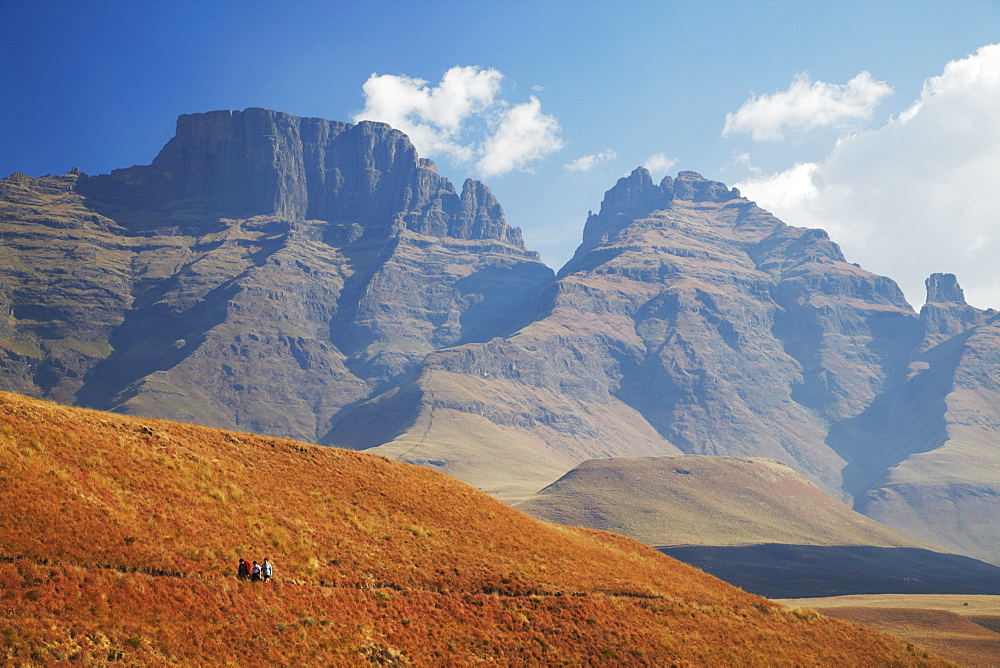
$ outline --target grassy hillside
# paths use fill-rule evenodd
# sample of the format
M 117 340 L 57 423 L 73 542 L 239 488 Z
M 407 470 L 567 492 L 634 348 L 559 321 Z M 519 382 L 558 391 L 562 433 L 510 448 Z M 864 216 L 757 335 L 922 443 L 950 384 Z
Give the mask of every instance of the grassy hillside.
M 828 495 L 788 466 L 772 459 L 680 455 L 676 456 L 599 459 L 587 461 L 516 508 L 541 520 L 618 532 L 651 545 L 743 545 L 769 543 L 804 545 L 850 545 L 924 547 L 914 540 L 856 512 Z
M 0 392 L 0 536 L 0 594 L 6 614 L 0 618 L 0 656 L 13 665 L 81 660 L 92 662 L 358 665 L 366 660 L 386 664 L 498 663 L 723 664 L 924 664 L 929 658 L 921 650 L 862 628 L 756 598 L 629 539 L 606 533 L 546 525 L 439 473 L 363 454 L 256 436 L 74 409 Z M 264 585 L 234 579 L 237 557 L 275 562 L 277 580 Z

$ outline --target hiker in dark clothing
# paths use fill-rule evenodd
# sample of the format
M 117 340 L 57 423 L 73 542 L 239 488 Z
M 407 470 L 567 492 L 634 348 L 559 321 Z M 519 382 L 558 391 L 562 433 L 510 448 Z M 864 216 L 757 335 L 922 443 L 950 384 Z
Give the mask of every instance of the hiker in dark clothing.
M 241 558 L 239 561 L 238 572 L 238 579 L 245 580 L 249 578 L 250 572 L 250 567 L 249 563 L 245 560 Z

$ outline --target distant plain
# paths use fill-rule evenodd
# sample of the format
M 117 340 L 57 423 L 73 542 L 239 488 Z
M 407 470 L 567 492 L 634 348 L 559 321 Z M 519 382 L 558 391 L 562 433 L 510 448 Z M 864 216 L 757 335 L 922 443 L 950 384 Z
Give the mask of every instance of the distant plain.
M 849 621 L 890 634 L 933 651 L 940 656 L 966 666 L 1000 666 L 1000 596 L 989 595 L 911 594 L 871 594 L 820 598 L 774 599 L 788 606 L 814 609 L 824 615 Z

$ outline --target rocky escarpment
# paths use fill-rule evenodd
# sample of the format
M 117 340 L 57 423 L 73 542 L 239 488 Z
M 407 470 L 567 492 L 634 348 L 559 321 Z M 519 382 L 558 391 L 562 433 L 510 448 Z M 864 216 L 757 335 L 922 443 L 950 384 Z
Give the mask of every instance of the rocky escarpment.
M 990 518 L 996 516 L 997 417 L 994 381 L 998 376 L 996 314 L 968 307 L 953 276 L 936 274 L 928 280 L 928 303 L 916 315 L 894 282 L 850 264 L 824 231 L 789 227 L 727 187 L 686 171 L 657 185 L 641 168 L 609 190 L 599 212 L 589 216 L 580 248 L 545 294 L 541 317 L 509 336 L 430 353 L 407 386 L 354 409 L 326 439 L 445 470 L 512 501 L 553 480 L 552 472 L 593 457 L 649 456 L 680 453 L 770 457 L 787 463 L 857 509 L 930 543 L 992 562 L 999 531 Z M 391 429 L 376 427 L 379 415 L 406 416 Z
M 968 305 L 954 275 L 934 274 L 927 281 L 927 301 L 920 313 L 923 336 L 898 387 L 878 397 L 864 413 L 837 426 L 831 433 L 831 443 L 847 452 L 856 464 L 847 479 L 857 487 L 857 508 L 863 512 L 927 542 L 995 563 L 1000 549 L 1000 530 L 995 519 L 1000 515 L 1000 451 L 997 447 L 1000 437 L 1000 315 L 993 309 L 983 310 Z
M 467 180 L 461 193 L 417 155 L 406 136 L 379 123 L 350 124 L 296 117 L 260 108 L 181 116 L 176 134 L 152 163 L 90 178 L 79 173 L 35 179 L 17 174 L 1 182 L 0 218 L 3 232 L 0 302 L 3 306 L 3 388 L 65 402 L 314 440 L 327 431 L 337 412 L 406 375 L 432 349 L 502 334 L 522 321 L 531 296 L 553 275 L 524 245 L 518 229 L 507 225 L 501 207 L 483 183 Z
M 791 228 L 721 184 L 687 171 L 656 186 L 642 167 L 610 189 L 599 213 L 589 217 L 580 248 L 548 293 L 546 314 L 508 338 L 435 352 L 421 366 L 419 382 L 475 382 L 478 393 L 497 397 L 492 410 L 532 423 L 544 422 L 542 396 L 575 403 L 561 415 L 562 434 L 546 437 L 546 446 L 577 462 L 590 457 L 687 453 L 773 457 L 791 463 L 842 498 L 843 457 L 824 443 L 830 421 L 861 412 L 904 364 L 895 340 L 919 337 L 917 318 L 894 283 L 850 265 L 823 231 Z M 402 434 L 411 457 L 421 452 Z M 432 428 L 422 447 L 435 448 Z M 478 420 L 486 414 L 473 408 Z M 464 403 L 451 406 L 462 413 Z

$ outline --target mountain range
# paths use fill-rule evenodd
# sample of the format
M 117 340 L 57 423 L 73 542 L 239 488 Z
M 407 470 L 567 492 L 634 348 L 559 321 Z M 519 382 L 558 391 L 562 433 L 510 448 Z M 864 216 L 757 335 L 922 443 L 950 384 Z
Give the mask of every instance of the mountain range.
M 691 454 L 770 458 L 781 461 L 859 512 L 928 545 L 997 563 L 1000 550 L 1000 313 L 968 306 L 955 276 L 937 273 L 927 279 L 927 303 L 916 313 L 893 281 L 849 263 L 824 230 L 790 227 L 725 185 L 688 171 L 656 183 L 642 167 L 617 182 L 586 221 L 576 255 L 555 274 L 527 247 L 485 184 L 467 179 L 460 192 L 417 153 L 405 135 L 380 123 L 347 124 L 254 108 L 180 116 L 175 135 L 150 164 L 90 177 L 78 171 L 35 178 L 17 172 L 0 184 L 0 389 L 79 406 L 279 436 L 361 450 L 443 471 L 512 504 L 528 498 L 587 459 Z

